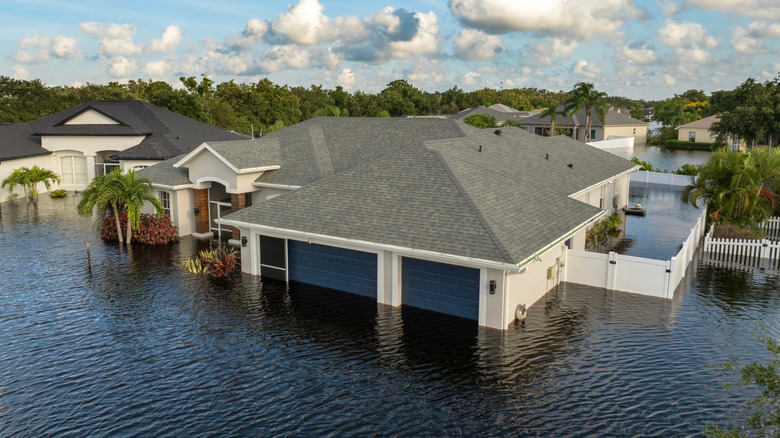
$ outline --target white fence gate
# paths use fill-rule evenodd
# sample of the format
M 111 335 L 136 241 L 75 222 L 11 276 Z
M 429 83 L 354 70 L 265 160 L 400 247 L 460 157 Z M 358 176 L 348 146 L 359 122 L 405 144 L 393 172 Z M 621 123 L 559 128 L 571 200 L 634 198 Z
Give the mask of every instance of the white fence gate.
M 665 261 L 622 255 L 612 252 L 606 254 L 575 250 L 567 250 L 566 257 L 565 281 L 613 290 L 640 294 L 668 299 L 672 299 L 676 288 L 684 277 L 687 266 L 692 260 L 705 229 L 706 209 L 697 221 L 677 255 Z

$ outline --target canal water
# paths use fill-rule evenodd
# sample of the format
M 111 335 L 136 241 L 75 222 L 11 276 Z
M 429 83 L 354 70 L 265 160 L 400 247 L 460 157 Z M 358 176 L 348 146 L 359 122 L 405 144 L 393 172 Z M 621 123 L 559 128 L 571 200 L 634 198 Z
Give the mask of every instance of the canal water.
M 634 156 L 643 161 L 650 163 L 662 172 L 665 171 L 670 173 L 680 168 L 682 165 L 687 163 L 696 165 L 701 164 L 707 161 L 712 153 L 708 151 L 696 151 L 668 150 L 659 146 L 643 145 L 636 145 L 632 148 L 623 148 L 611 149 L 608 151 L 629 160 Z
M 129 249 L 99 241 L 97 222 L 75 216 L 76 199 L 43 199 L 37 210 L 21 202 L 0 204 L 0 436 L 295 436 L 675 436 L 700 435 L 705 424 L 737 425 L 748 413 L 745 406 L 756 390 L 725 390 L 722 386 L 738 377 L 705 368 L 723 361 L 766 361 L 770 356 L 749 334 L 761 320 L 773 336 L 780 336 L 778 279 L 695 264 L 671 301 L 565 284 L 529 309 L 527 321 L 504 332 L 478 329 L 473 322 L 415 309 L 378 307 L 372 300 L 312 287 L 292 287 L 237 273 L 223 282 L 185 274 L 179 263 L 204 245 L 186 237 L 180 244 L 155 248 L 136 246 Z M 88 265 L 85 243 L 92 244 Z

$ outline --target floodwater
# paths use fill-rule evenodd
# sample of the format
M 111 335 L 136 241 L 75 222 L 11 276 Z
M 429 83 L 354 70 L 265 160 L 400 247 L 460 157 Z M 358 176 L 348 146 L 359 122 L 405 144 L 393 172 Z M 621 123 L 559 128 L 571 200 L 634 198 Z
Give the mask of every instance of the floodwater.
M 44 197 L 36 210 L 19 202 L 0 205 L 0 436 L 344 436 L 699 436 L 705 424 L 737 425 L 748 413 L 745 406 L 757 390 L 725 390 L 722 386 L 738 377 L 705 368 L 723 361 L 766 361 L 770 355 L 749 335 L 762 320 L 773 336 L 780 336 L 778 279 L 695 264 L 671 301 L 565 284 L 530 308 L 526 323 L 501 332 L 476 328 L 476 323 L 421 310 L 378 306 L 372 300 L 312 287 L 293 288 L 238 273 L 223 281 L 190 276 L 179 265 L 203 245 L 189 238 L 168 247 L 128 249 L 99 241 L 96 222 L 75 216 L 76 199 L 51 200 Z M 89 266 L 84 243 L 91 245 Z
M 696 165 L 701 164 L 707 161 L 712 153 L 708 151 L 698 151 L 668 150 L 659 146 L 643 145 L 635 145 L 633 149 L 625 148 L 610 149 L 609 151 L 617 155 L 630 160 L 634 156 L 643 161 L 648 162 L 661 171 L 672 172 L 680 168 L 682 165 L 687 163 Z

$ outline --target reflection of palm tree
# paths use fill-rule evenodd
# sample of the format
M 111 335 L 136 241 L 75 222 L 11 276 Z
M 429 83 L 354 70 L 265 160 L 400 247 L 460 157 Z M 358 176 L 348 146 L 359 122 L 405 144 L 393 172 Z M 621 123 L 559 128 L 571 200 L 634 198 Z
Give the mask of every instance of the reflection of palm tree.
M 591 117 L 594 111 L 599 119 L 603 123 L 610 105 L 604 100 L 608 97 L 606 93 L 597 91 L 592 83 L 579 82 L 572 90 L 568 92 L 568 98 L 565 104 L 564 109 L 565 113 L 571 118 L 573 114 L 584 108 L 586 113 L 586 131 L 582 142 L 586 142 L 591 131 Z

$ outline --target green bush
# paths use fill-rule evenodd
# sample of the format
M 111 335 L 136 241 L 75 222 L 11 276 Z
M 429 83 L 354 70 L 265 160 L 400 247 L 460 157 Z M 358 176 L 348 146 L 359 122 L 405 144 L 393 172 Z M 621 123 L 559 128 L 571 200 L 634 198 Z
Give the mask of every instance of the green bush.
M 49 193 L 50 198 L 57 199 L 63 198 L 67 196 L 68 192 L 66 190 L 62 189 L 58 189 L 50 192 Z
M 719 223 L 715 227 L 713 233 L 713 238 L 749 240 L 760 240 L 764 238 L 765 234 L 762 230 L 750 228 L 741 228 L 735 225 Z
M 498 123 L 496 118 L 488 114 L 475 113 L 465 117 L 463 120 L 463 122 L 472 126 L 483 129 L 488 128 L 498 128 Z
M 678 133 L 677 129 L 670 127 L 663 127 L 660 133 L 656 133 L 656 132 L 652 130 L 648 130 L 647 139 L 648 137 L 648 145 L 659 146 L 663 146 L 667 141 L 674 140 L 678 139 Z
M 154 245 L 166 244 L 179 241 L 177 234 L 177 227 L 174 226 L 169 215 L 165 215 L 159 218 L 153 215 L 147 214 L 140 214 L 140 229 L 133 229 L 132 234 L 133 240 L 139 243 Z M 101 233 L 101 238 L 108 241 L 118 240 L 115 217 L 104 217 Z M 127 226 L 127 215 L 123 213 L 119 215 L 123 236 L 126 232 Z
M 638 157 L 634 156 L 631 160 L 632 162 L 641 166 L 640 171 L 658 172 L 662 172 L 660 169 L 656 168 L 650 163 L 646 161 L 640 160 Z
M 664 143 L 666 148 L 672 150 L 695 150 L 712 151 L 716 149 L 717 145 L 716 143 L 700 142 L 694 142 L 674 140 L 668 140 Z
M 676 170 L 672 172 L 673 174 L 690 176 L 694 176 L 698 174 L 698 168 L 694 165 L 689 163 L 685 163 Z

